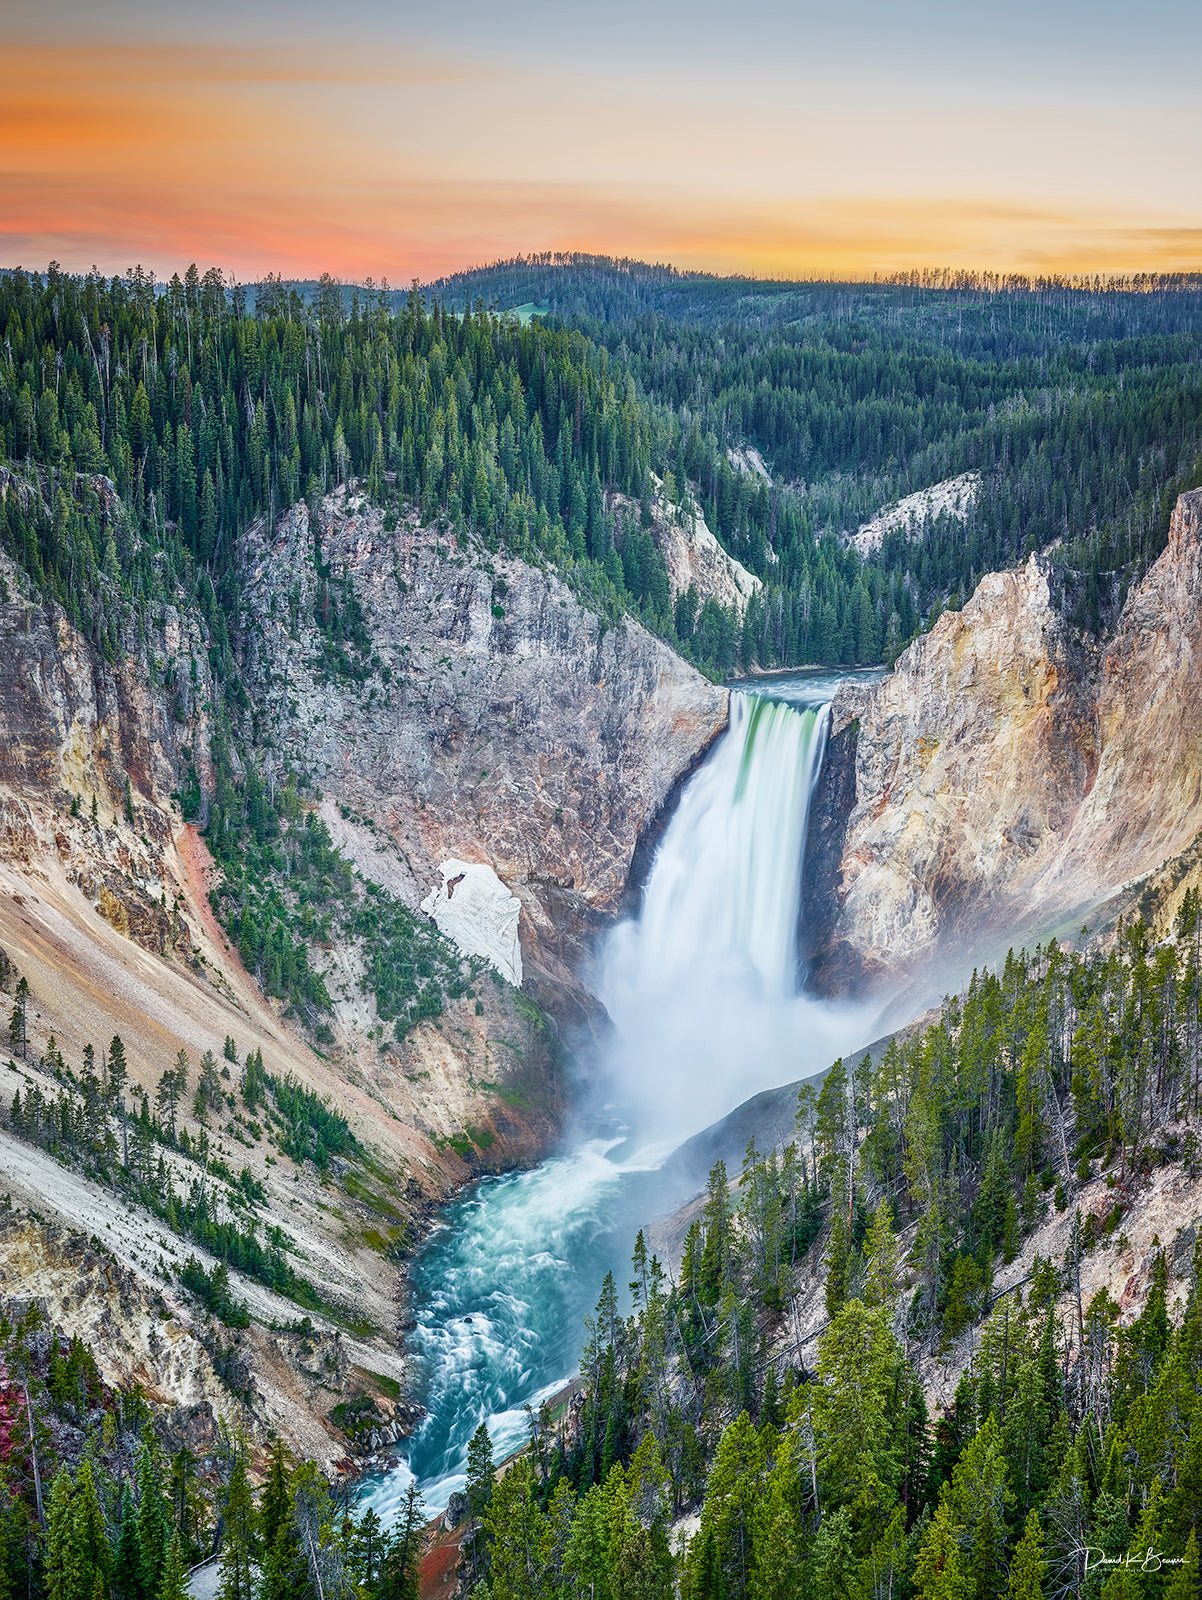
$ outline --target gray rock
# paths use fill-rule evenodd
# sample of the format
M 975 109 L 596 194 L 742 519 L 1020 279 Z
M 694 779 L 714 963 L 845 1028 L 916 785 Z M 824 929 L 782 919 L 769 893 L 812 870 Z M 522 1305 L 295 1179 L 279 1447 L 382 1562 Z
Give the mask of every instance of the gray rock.
M 311 616 L 318 599 L 309 509 L 298 504 L 268 530 L 257 523 L 243 539 L 246 606 L 245 665 L 262 722 L 275 728 L 276 753 L 263 761 L 298 761 L 313 774 L 328 801 L 336 840 L 359 858 L 362 870 L 414 907 L 441 882 L 440 863 L 453 859 L 487 863 L 519 900 L 522 961 L 538 999 L 570 1015 L 591 1006 L 575 975 L 588 933 L 621 908 L 638 842 L 655 824 L 678 780 L 726 726 L 729 698 L 635 621 L 610 626 L 585 609 L 555 574 L 472 546 L 409 519 L 386 533 L 383 513 L 339 492 L 324 500 L 319 514 L 322 560 L 349 577 L 366 621 L 377 671 L 369 686 L 316 667 L 312 637 L 293 638 L 289 620 L 298 590 L 300 616 Z M 342 807 L 372 821 L 374 831 L 341 818 Z
M 442 1518 L 442 1526 L 445 1531 L 450 1532 L 461 1524 L 467 1516 L 468 1510 L 468 1500 L 464 1493 L 457 1491 L 450 1495 L 447 1506 Z

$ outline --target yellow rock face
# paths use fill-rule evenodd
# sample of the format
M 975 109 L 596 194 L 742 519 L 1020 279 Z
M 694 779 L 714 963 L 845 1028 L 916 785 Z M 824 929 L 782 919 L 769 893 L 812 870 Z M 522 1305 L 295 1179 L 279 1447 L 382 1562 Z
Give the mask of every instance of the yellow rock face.
M 1114 638 L 1104 645 L 1075 633 L 1064 620 L 1054 563 L 1034 556 L 1023 568 L 986 577 L 961 613 L 948 613 L 900 658 L 895 673 L 875 687 L 841 689 L 834 708 L 832 755 L 847 762 L 854 742 L 854 792 L 837 867 L 826 884 L 828 902 L 815 904 L 817 980 L 832 991 L 860 986 L 873 978 L 988 957 L 1008 940 L 1030 939 L 1091 910 L 1186 847 L 1202 829 L 1202 490 L 1181 497 L 1173 517 L 1168 547 L 1127 601 Z

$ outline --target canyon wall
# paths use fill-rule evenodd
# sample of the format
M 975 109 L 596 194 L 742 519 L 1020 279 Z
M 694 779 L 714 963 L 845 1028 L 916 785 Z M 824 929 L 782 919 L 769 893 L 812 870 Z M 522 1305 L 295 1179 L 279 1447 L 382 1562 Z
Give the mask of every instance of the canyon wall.
M 387 531 L 382 511 L 340 489 L 322 503 L 316 525 L 302 504 L 280 519 L 270 534 L 259 523 L 245 539 L 245 673 L 258 716 L 260 758 L 281 776 L 287 765 L 305 772 L 344 818 L 339 840 L 366 863 L 363 868 L 414 907 L 441 885 L 441 862 L 486 864 L 521 903 L 519 926 L 524 972 L 542 1002 L 558 1013 L 590 1005 L 578 977 L 588 934 L 619 908 L 639 842 L 656 823 L 677 782 L 726 726 L 729 698 L 633 619 L 611 627 L 581 604 L 555 575 L 406 519 Z M 365 676 L 334 670 L 314 650 L 314 634 L 293 622 L 320 607 L 314 549 L 325 570 L 353 587 L 372 645 Z
M 138 609 L 116 587 L 100 596 L 110 612 L 124 610 L 127 653 L 111 659 L 0 555 L 0 991 L 7 1018 L 18 974 L 28 982 L 27 1049 L 0 1100 L 0 1122 L 16 1089 L 51 1102 L 61 1086 L 56 1053 L 78 1075 L 90 1043 L 99 1061 L 114 1033 L 124 1041 L 134 1107 L 184 1051 L 189 1075 L 178 1120 L 231 1171 L 243 1168 L 262 1192 L 258 1215 L 282 1233 L 299 1273 L 319 1284 L 330 1315 L 313 1313 L 314 1339 L 330 1351 L 356 1327 L 360 1370 L 397 1376 L 396 1324 L 405 1317 L 400 1263 L 436 1203 L 476 1172 L 537 1162 L 560 1136 L 565 1095 L 559 1046 L 542 1010 L 575 1021 L 593 1006 L 578 977 L 590 931 L 620 912 L 635 853 L 653 837 L 680 781 L 726 724 L 728 697 L 632 620 L 612 627 L 584 608 L 555 576 L 409 518 L 385 531 L 383 514 L 342 490 L 324 501 L 314 527 L 304 505 L 248 532 L 241 548 L 243 609 L 230 631 L 240 674 L 216 679 L 217 641 L 200 610 L 153 600 Z M 314 935 L 309 955 L 333 1002 L 320 1039 L 246 967 L 209 901 L 221 878 L 203 840 L 216 780 L 212 751 L 216 721 L 225 720 L 234 780 L 253 759 L 274 793 L 292 772 L 345 858 L 419 917 L 424 899 L 442 929 L 497 968 L 395 1037 L 381 1023 L 364 953 L 351 937 Z M 13 1130 L 0 1126 L 5 1191 L 57 1227 L 103 1237 L 124 1272 L 152 1281 L 191 1251 L 208 1268 L 211 1257 Z M 237 1097 L 240 1063 L 257 1050 L 276 1079 L 290 1077 L 338 1107 L 353 1134 L 355 1155 L 323 1169 L 285 1154 L 277 1126 Z M 245 1425 L 278 1427 L 295 1448 L 333 1462 L 347 1450 L 305 1362 L 249 1332 L 242 1352 L 264 1404 Z M 127 1365 L 192 1415 L 209 1400 L 180 1386 L 170 1360 L 130 1347 Z M 297 1311 L 236 1270 L 232 1290 L 264 1322 L 285 1324 Z M 0 1238 L 0 1291 L 31 1273 L 22 1234 Z M 225 1070 L 217 1106 L 197 1113 L 192 1097 L 205 1051 Z M 199 1160 L 175 1148 L 165 1158 L 178 1193 L 199 1180 Z M 163 1291 L 184 1328 L 204 1321 L 175 1284 Z M 406 1420 L 388 1414 L 386 1383 L 377 1397 L 384 1432 Z M 88 1331 L 74 1291 L 68 1331 Z
M 917 973 L 933 961 L 946 970 L 995 953 L 1000 941 L 1029 940 L 1089 915 L 1127 886 L 1185 849 L 1202 829 L 1202 490 L 1181 496 L 1172 516 L 1168 547 L 1127 599 L 1114 638 L 1100 644 L 1067 624 L 1061 576 L 1051 558 L 1034 556 L 1020 569 L 987 576 L 960 613 L 947 613 L 900 657 L 895 672 L 875 686 L 843 685 L 834 702 L 830 754 L 816 797 L 804 924 L 813 984 L 825 993 L 856 992 L 879 980 Z

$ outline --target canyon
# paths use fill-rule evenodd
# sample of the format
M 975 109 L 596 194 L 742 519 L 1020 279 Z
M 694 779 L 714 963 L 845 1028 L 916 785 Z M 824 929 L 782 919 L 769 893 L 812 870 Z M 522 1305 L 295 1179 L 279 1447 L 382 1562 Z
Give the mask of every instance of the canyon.
M 306 802 L 350 867 L 498 973 L 396 1041 L 385 1040 L 355 945 L 325 952 L 331 1040 L 319 1052 L 299 1019 L 248 970 L 210 903 L 221 878 L 202 838 L 214 792 L 215 640 L 202 612 L 164 607 L 144 619 L 141 651 L 109 662 L 4 559 L 0 665 L 0 946 L 31 987 L 30 1051 L 11 1087 L 52 1083 L 42 1057 L 51 1036 L 70 1062 L 119 1031 L 135 1086 L 150 1093 L 177 1052 L 220 1057 L 226 1038 L 336 1104 L 371 1161 L 370 1174 L 290 1169 L 224 1124 L 214 1145 L 265 1187 L 265 1213 L 362 1332 L 315 1313 L 309 1334 L 289 1334 L 296 1309 L 234 1273 L 238 1291 L 274 1333 L 248 1332 L 241 1348 L 253 1398 L 232 1403 L 201 1340 L 201 1319 L 111 1197 L 0 1131 L 11 1196 L 30 1213 L 0 1240 L 6 1295 L 26 1276 L 67 1331 L 113 1327 L 113 1378 L 134 1372 L 199 1440 L 219 1416 L 241 1416 L 261 1439 L 274 1429 L 332 1467 L 353 1447 L 331 1412 L 354 1371 L 371 1397 L 377 1447 L 416 1416 L 396 1342 L 408 1314 L 400 1265 L 437 1205 L 478 1172 L 533 1165 L 553 1149 L 566 1117 L 565 1048 L 606 1026 L 585 974 L 596 936 L 627 908 L 684 785 L 727 726 L 729 696 L 632 619 L 608 625 L 554 574 L 410 513 L 385 513 L 352 484 L 251 527 L 242 540 L 243 603 L 233 642 L 248 703 L 232 714 L 241 752 L 252 756 L 270 794 L 301 774 Z M 1115 635 L 1104 643 L 1074 630 L 1054 554 L 986 578 L 960 613 L 947 613 L 876 683 L 849 681 L 837 691 L 809 823 L 802 933 L 814 991 L 859 996 L 1010 939 L 1032 938 L 1126 903 L 1147 876 L 1186 854 L 1202 828 L 1202 715 L 1194 693 L 1200 638 L 1202 492 L 1178 501 L 1167 550 L 1127 598 Z M 133 1283 L 178 1330 L 156 1346 L 134 1336 Z M 322 632 L 326 598 L 357 619 L 358 637 Z M 77 1275 L 61 1241 L 71 1228 L 98 1240 Z M 716 592 L 728 596 L 739 574 L 723 570 Z
M 1054 552 L 984 579 L 961 612 L 947 612 L 901 655 L 893 672 L 876 685 L 846 684 L 835 694 L 828 751 L 815 804 L 803 929 L 815 987 L 829 994 L 861 992 L 876 982 L 903 980 L 944 962 L 962 977 L 971 963 L 1004 953 L 1006 943 L 1028 942 L 1114 914 L 1146 877 L 1187 852 L 1202 829 L 1202 701 L 1197 693 L 1202 656 L 1202 490 L 1181 495 L 1172 513 L 1168 547 L 1127 597 L 1112 638 L 1096 639 L 1070 626 L 1066 593 L 1072 576 L 1056 568 Z
M 300 772 L 343 860 L 414 913 L 454 873 L 486 876 L 510 905 L 511 964 L 502 966 L 469 896 L 452 903 L 461 921 L 436 921 L 499 973 L 386 1047 L 355 942 L 325 950 L 330 1042 L 317 1051 L 301 1019 L 246 969 L 210 901 L 222 878 L 203 841 L 214 795 L 213 728 L 223 690 L 212 670 L 217 642 L 201 610 L 165 606 L 143 619 L 140 649 L 112 662 L 72 627 L 61 607 L 40 603 L 13 562 L 0 558 L 0 947 L 7 957 L 9 1004 L 18 972 L 30 986 L 27 1054 L 5 1089 L 55 1091 L 54 1050 L 77 1069 L 85 1048 L 122 1036 L 136 1105 L 183 1049 L 193 1072 L 206 1051 L 221 1061 L 226 1040 L 336 1105 L 371 1162 L 367 1181 L 289 1169 L 233 1120 L 213 1128 L 215 1154 L 242 1163 L 265 1192 L 264 1213 L 344 1314 L 374 1330 L 358 1351 L 359 1371 L 385 1375 L 374 1391 L 385 1429 L 397 1378 L 396 1325 L 405 1315 L 399 1264 L 437 1203 L 477 1171 L 532 1164 L 552 1148 L 565 1116 L 561 1029 L 593 1026 L 599 1012 L 578 975 L 586 939 L 621 907 L 631 864 L 685 777 L 726 724 L 728 697 L 632 620 L 609 628 L 552 575 L 410 519 L 384 533 L 384 513 L 343 488 L 311 514 L 304 504 L 244 536 L 245 612 L 236 647 L 252 700 L 232 709 L 234 772 L 255 758 L 271 787 Z M 26 1274 L 20 1250 L 63 1260 L 54 1228 L 99 1233 L 113 1269 L 49 1291 L 48 1303 L 69 1331 L 86 1331 L 115 1271 L 146 1278 L 172 1249 L 165 1229 L 154 1256 L 111 1195 L 0 1130 L 0 1160 L 10 1198 L 31 1208 L 27 1229 L 11 1233 L 6 1293 Z M 243 1341 L 258 1393 L 253 1433 L 276 1427 L 304 1454 L 334 1463 L 348 1442 L 328 1417 L 338 1388 L 280 1376 L 281 1354 L 252 1331 Z M 314 618 L 319 564 L 351 588 L 371 633 L 370 660 L 349 674 L 330 667 Z M 113 1339 L 113 1371 L 130 1369 L 169 1406 L 210 1406 L 178 1359 Z M 286 1327 L 296 1308 L 234 1274 L 262 1320 Z M 154 1291 L 194 1339 L 195 1310 L 177 1288 L 155 1283 Z M 312 1339 L 332 1341 L 339 1327 L 318 1314 Z

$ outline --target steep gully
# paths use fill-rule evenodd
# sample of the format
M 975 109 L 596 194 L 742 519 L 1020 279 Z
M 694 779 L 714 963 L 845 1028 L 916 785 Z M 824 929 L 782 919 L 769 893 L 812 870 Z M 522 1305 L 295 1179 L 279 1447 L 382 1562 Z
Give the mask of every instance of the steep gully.
M 579 1120 L 574 1147 L 532 1171 L 487 1181 L 451 1209 L 415 1264 L 412 1282 L 418 1327 L 412 1340 L 428 1415 L 408 1445 L 404 1469 L 365 1485 L 365 1496 L 388 1522 L 395 1515 L 411 1475 L 419 1479 L 428 1506 L 439 1510 L 464 1482 L 467 1442 L 483 1419 L 500 1455 L 526 1438 L 526 1411 L 558 1391 L 576 1368 L 583 1325 L 607 1269 L 620 1278 L 638 1226 L 683 1198 L 682 1175 L 663 1169 L 663 1159 L 679 1142 L 756 1091 L 825 1067 L 839 1050 L 872 1037 L 873 1008 L 815 999 L 797 981 L 797 923 L 807 815 L 826 740 L 833 676 L 801 673 L 756 694 L 732 694 L 730 728 L 685 788 L 658 849 L 638 915 L 616 925 L 603 940 L 590 978 L 614 1025 L 591 1068 L 603 1090 Z

